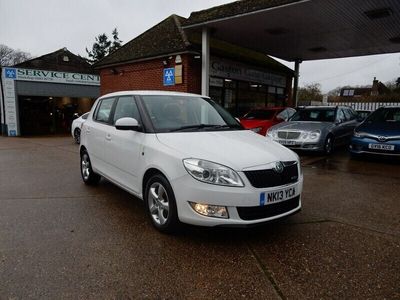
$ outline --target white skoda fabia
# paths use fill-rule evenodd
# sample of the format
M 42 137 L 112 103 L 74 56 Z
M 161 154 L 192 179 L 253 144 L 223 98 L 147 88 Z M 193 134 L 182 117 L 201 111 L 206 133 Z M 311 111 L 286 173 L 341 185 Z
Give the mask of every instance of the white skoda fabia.
M 245 226 L 270 221 L 296 213 L 301 209 L 301 196 L 303 179 L 298 156 L 290 150 L 267 138 L 242 128 L 239 122 L 215 102 L 207 97 L 192 94 L 150 91 L 128 91 L 105 95 L 97 100 L 86 121 L 82 124 L 80 154 L 82 179 L 87 184 L 96 184 L 102 176 L 144 201 L 146 210 L 152 222 L 157 229 L 164 232 L 174 231 L 182 223 L 206 226 Z

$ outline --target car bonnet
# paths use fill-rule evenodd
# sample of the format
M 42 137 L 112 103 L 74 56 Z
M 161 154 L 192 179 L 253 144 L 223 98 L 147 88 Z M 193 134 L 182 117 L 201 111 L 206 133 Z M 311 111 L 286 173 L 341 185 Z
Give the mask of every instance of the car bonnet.
M 207 160 L 227 166 L 237 171 L 266 164 L 277 161 L 292 161 L 297 160 L 297 156 L 290 150 L 274 142 L 270 139 L 247 130 L 241 130 L 239 131 L 187 132 L 165 133 L 157 134 L 158 140 L 165 145 L 183 154 L 184 158 L 194 158 Z

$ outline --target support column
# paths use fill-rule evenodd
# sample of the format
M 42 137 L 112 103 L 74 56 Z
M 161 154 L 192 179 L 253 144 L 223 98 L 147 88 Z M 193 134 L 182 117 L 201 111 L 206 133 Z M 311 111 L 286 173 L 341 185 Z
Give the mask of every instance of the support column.
M 298 59 L 299 60 L 295 60 L 295 73 L 294 78 L 293 95 L 293 102 L 295 105 L 296 108 L 298 105 L 298 90 L 299 78 L 300 64 L 302 61 Z
M 201 91 L 202 95 L 204 95 L 208 96 L 209 94 L 209 81 L 210 59 L 210 49 L 209 36 L 209 32 L 208 28 L 204 27 L 202 30 L 202 64 L 201 85 Z

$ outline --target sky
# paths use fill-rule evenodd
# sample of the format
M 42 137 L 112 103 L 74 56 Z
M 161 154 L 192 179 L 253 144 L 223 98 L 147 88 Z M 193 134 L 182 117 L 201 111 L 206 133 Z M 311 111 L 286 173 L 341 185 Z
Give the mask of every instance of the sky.
M 111 36 L 111 31 L 117 26 L 119 33 L 119 38 L 125 43 L 137 36 L 172 14 L 177 14 L 187 18 L 192 12 L 231 2 L 233 0 L 203 0 L 199 1 L 181 0 L 149 0 L 145 1 L 131 0 L 0 0 L 0 44 L 4 44 L 14 49 L 19 49 L 30 53 L 34 56 L 40 56 L 57 50 L 66 46 L 73 53 L 86 56 L 85 47 L 91 48 L 95 37 L 101 33 L 105 33 Z M 352 85 L 366 85 L 371 84 L 374 77 L 383 82 L 400 77 L 400 53 L 350 58 L 302 62 L 300 70 L 300 86 L 313 83 L 320 83 L 324 93 L 339 86 Z M 280 61 L 293 69 L 293 63 Z

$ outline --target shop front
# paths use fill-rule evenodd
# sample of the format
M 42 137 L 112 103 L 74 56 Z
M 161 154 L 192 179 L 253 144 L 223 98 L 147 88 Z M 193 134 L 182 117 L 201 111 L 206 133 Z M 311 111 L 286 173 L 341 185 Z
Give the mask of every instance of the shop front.
M 238 62 L 222 58 L 212 57 L 210 63 L 210 97 L 217 101 L 226 109 L 236 116 L 241 116 L 250 110 L 257 107 L 274 106 L 285 106 L 288 95 L 287 86 L 287 76 L 273 73 L 261 68 Z
M 39 70 L 20 68 L 5 67 L 2 71 L 2 92 L 1 111 L 3 132 L 5 132 L 8 136 L 60 134 L 68 133 L 75 113 L 81 114 L 89 111 L 96 98 L 100 95 L 99 90 L 100 81 L 98 75 L 46 70 Z

